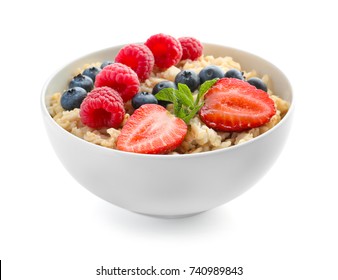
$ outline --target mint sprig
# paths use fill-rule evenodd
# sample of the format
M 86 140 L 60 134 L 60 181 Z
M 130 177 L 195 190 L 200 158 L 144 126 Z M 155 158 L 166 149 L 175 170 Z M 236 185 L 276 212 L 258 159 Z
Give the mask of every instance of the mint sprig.
M 187 125 L 193 117 L 194 117 L 204 104 L 203 97 L 207 92 L 215 83 L 219 79 L 215 79 L 206 81 L 200 86 L 199 91 L 195 99 L 188 86 L 184 84 L 178 83 L 178 89 L 170 88 L 165 88 L 158 92 L 155 96 L 157 100 L 166 101 L 173 103 L 174 109 L 174 114 L 178 117 L 185 121 Z

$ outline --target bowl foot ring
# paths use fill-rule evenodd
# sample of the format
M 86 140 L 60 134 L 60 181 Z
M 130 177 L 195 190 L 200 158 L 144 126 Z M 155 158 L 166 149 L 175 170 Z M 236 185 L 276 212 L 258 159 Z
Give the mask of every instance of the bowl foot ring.
M 141 215 L 155 218 L 164 219 L 178 219 L 187 218 L 201 214 L 205 212 L 206 211 L 203 211 L 199 212 L 186 214 L 170 215 L 163 215 L 149 214 L 138 212 L 133 212 Z

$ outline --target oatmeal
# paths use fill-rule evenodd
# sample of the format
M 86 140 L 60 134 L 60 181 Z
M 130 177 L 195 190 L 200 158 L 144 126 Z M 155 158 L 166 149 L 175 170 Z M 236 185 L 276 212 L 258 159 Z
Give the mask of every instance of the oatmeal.
M 160 132 L 157 138 L 164 142 L 163 147 L 144 153 L 190 154 L 211 151 L 226 148 L 246 142 L 264 133 L 276 125 L 285 115 L 289 108 L 289 103 L 276 95 L 270 88 L 270 78 L 266 75 L 259 77 L 255 70 L 241 69 L 241 65 L 229 57 L 214 57 L 210 55 L 200 55 L 192 60 L 188 58 L 177 62 L 165 69 L 156 66 L 156 54 L 153 60 L 149 59 L 149 53 L 145 53 L 144 57 L 150 61 L 152 71 L 142 73 L 143 80 L 139 78 L 140 74 L 135 72 L 128 67 L 118 62 L 105 67 L 101 72 L 105 71 L 104 75 L 99 73 L 93 86 L 99 90 L 100 87 L 114 87 L 114 83 L 106 80 L 113 71 L 108 72 L 110 68 L 117 67 L 127 78 L 128 86 L 121 95 L 115 91 L 106 93 L 113 105 L 115 111 L 109 111 L 112 106 L 98 110 L 93 109 L 93 103 L 106 104 L 106 99 L 93 98 L 92 92 L 87 94 L 93 99 L 88 102 L 89 97 L 81 97 L 80 102 L 88 103 L 66 111 L 62 102 L 70 105 L 69 100 L 61 100 L 63 95 L 60 91 L 52 95 L 49 102 L 49 112 L 58 125 L 76 136 L 94 144 L 113 149 L 123 149 L 127 145 L 118 143 L 122 138 L 126 141 L 141 141 L 135 147 L 128 151 L 139 152 L 138 148 L 149 144 L 139 138 L 145 130 L 134 121 L 142 118 L 142 125 L 149 123 L 147 129 L 156 137 L 156 127 Z M 164 107 L 156 105 L 162 99 L 156 100 L 152 94 L 156 84 L 172 82 L 177 84 L 178 76 L 184 82 L 191 73 L 202 79 L 201 71 L 208 66 L 217 67 L 218 71 L 226 72 L 230 70 L 238 71 L 248 82 L 250 78 L 257 77 L 267 88 L 266 93 L 253 87 L 246 82 L 233 78 L 227 78 L 215 79 L 215 83 L 204 93 L 205 103 L 201 103 L 198 89 L 192 90 L 192 97 L 188 97 L 180 103 L 178 109 L 176 103 L 168 102 L 169 98 L 166 103 L 170 116 L 162 111 Z M 222 95 L 222 89 L 235 86 L 250 92 L 256 90 L 268 100 L 263 104 L 253 103 L 252 107 L 256 110 L 266 110 L 262 113 L 258 111 L 247 117 L 248 123 L 243 126 L 244 120 L 234 124 L 227 120 L 221 119 L 228 114 L 226 105 L 229 97 Z M 152 105 L 136 107 L 133 97 L 138 92 L 145 92 L 139 101 L 147 98 Z M 84 69 L 91 68 L 97 72 L 101 63 L 96 62 L 84 66 L 84 68 L 75 70 L 74 76 L 80 76 Z M 97 112 L 101 113 L 99 117 L 111 118 L 98 126 Z M 242 99 L 250 105 L 251 99 L 245 96 L 238 90 Z M 147 117 L 148 109 L 154 110 L 156 118 Z M 221 105 L 217 105 L 214 101 L 215 97 L 220 98 Z M 96 110 L 94 115 L 87 116 L 91 111 Z M 163 125 L 157 123 L 157 119 L 162 119 Z M 89 106 L 87 111 L 83 109 L 85 105 Z M 140 51 L 148 51 L 143 46 Z M 160 62 L 168 66 L 168 61 Z M 177 120 L 175 113 L 182 118 Z M 223 120 L 215 124 L 215 120 Z M 220 108 L 226 108 L 224 113 Z M 190 86 L 189 81 L 185 90 Z M 175 138 L 179 133 L 180 139 Z M 255 115 L 259 116 L 264 115 L 258 119 Z M 121 54 L 121 60 L 125 59 Z M 171 131 L 174 127 L 176 131 Z
M 274 95 L 269 88 L 268 92 L 277 109 L 276 113 L 268 123 L 258 128 L 254 128 L 243 132 L 219 132 L 207 127 L 198 116 L 193 117 L 189 124 L 187 134 L 183 142 L 173 153 L 179 154 L 203 152 L 225 148 L 248 141 L 260 135 L 275 126 L 287 112 L 289 108 L 289 103 Z M 116 144 L 117 138 L 121 129 L 108 128 L 104 128 L 97 130 L 83 125 L 81 122 L 78 108 L 70 111 L 64 111 L 60 104 L 60 99 L 61 93 L 55 93 L 50 100 L 49 112 L 56 122 L 62 127 L 71 133 L 87 141 L 109 148 L 116 148 Z M 177 74 L 183 69 L 193 69 L 198 73 L 205 65 L 216 65 L 226 71 L 235 67 L 240 70 L 240 65 L 228 57 L 224 58 L 215 58 L 210 55 L 205 57 L 201 57 L 196 61 L 183 63 L 178 67 L 173 66 L 163 72 L 155 73 L 141 84 L 141 90 L 151 92 L 153 87 L 158 83 L 165 80 L 174 81 Z M 245 77 L 256 77 L 257 73 L 254 70 L 249 72 L 244 72 Z M 269 77 L 265 75 L 261 78 L 265 83 L 269 84 Z M 125 116 L 122 126 L 130 116 L 127 112 Z M 82 72 L 80 68 L 78 72 Z

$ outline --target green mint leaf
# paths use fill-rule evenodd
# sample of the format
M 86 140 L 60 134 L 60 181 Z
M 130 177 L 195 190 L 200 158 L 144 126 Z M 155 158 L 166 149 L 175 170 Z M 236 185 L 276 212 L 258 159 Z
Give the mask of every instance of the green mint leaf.
M 176 95 L 175 92 L 176 90 L 172 88 L 165 88 L 161 90 L 154 96 L 158 99 L 156 100 L 167 101 L 174 103 L 177 101 Z
M 178 83 L 178 91 L 176 91 L 176 95 L 177 97 L 181 102 L 183 104 L 191 108 L 195 107 L 194 106 L 194 101 L 193 96 L 188 86 L 184 84 Z
M 199 92 L 195 101 L 192 93 L 187 85 L 179 83 L 177 89 L 169 88 L 165 88 L 158 92 L 155 96 L 158 100 L 167 101 L 173 103 L 175 116 L 181 118 L 187 124 L 189 124 L 190 120 L 197 114 L 204 104 L 205 103 L 200 101 L 206 93 L 214 84 L 218 79 L 214 79 L 204 82 L 200 87 Z
M 196 99 L 195 103 L 197 106 L 199 102 L 210 88 L 215 84 L 218 79 L 219 78 L 214 78 L 216 79 L 205 81 L 200 87 L 199 92 Z
M 180 102 L 179 101 L 176 97 L 174 103 L 173 101 L 174 108 L 174 112 L 175 116 L 179 117 L 182 106 L 182 103 Z
M 178 112 L 177 117 L 178 117 L 184 120 L 184 119 L 189 112 L 183 107 L 181 107 Z
M 202 103 L 193 108 L 186 116 L 182 118 L 185 122 L 187 124 L 189 124 L 190 121 L 197 113 L 202 107 L 204 104 L 204 102 L 202 102 Z
M 215 78 L 215 79 L 205 81 L 200 87 L 199 93 L 202 95 L 203 95 L 215 84 L 218 79 L 219 78 Z

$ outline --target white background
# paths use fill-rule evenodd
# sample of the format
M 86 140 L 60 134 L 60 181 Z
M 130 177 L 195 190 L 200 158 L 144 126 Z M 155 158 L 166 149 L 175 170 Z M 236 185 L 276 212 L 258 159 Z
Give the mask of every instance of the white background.
M 338 23 L 334 1 L 165 1 L 69 1 L 65 2 L 32 1 L 2 1 L 0 5 L 1 50 L 0 69 L 1 84 L 0 97 L 1 168 L 0 183 L 0 258 L 2 262 L 2 275 L 4 280 L 17 279 L 101 279 L 94 273 L 99 266 L 131 268 L 151 266 L 186 269 L 190 266 L 244 266 L 244 275 L 224 279 L 275 279 L 338 279 L 338 218 L 338 182 L 337 177 L 338 137 L 337 29 Z M 137 215 L 109 204 L 86 191 L 69 175 L 58 160 L 47 139 L 42 122 L 39 100 L 43 83 L 56 70 L 69 61 L 93 51 L 114 45 L 146 40 L 149 36 L 161 32 L 176 36 L 194 36 L 202 41 L 227 45 L 255 53 L 271 61 L 284 71 L 292 82 L 296 98 L 296 108 L 293 126 L 289 139 L 278 161 L 264 178 L 247 193 L 225 205 L 201 215 L 180 220 L 163 220 Z M 104 277 L 104 279 L 158 279 L 153 277 Z M 186 276 L 160 279 L 212 279 L 208 277 Z

